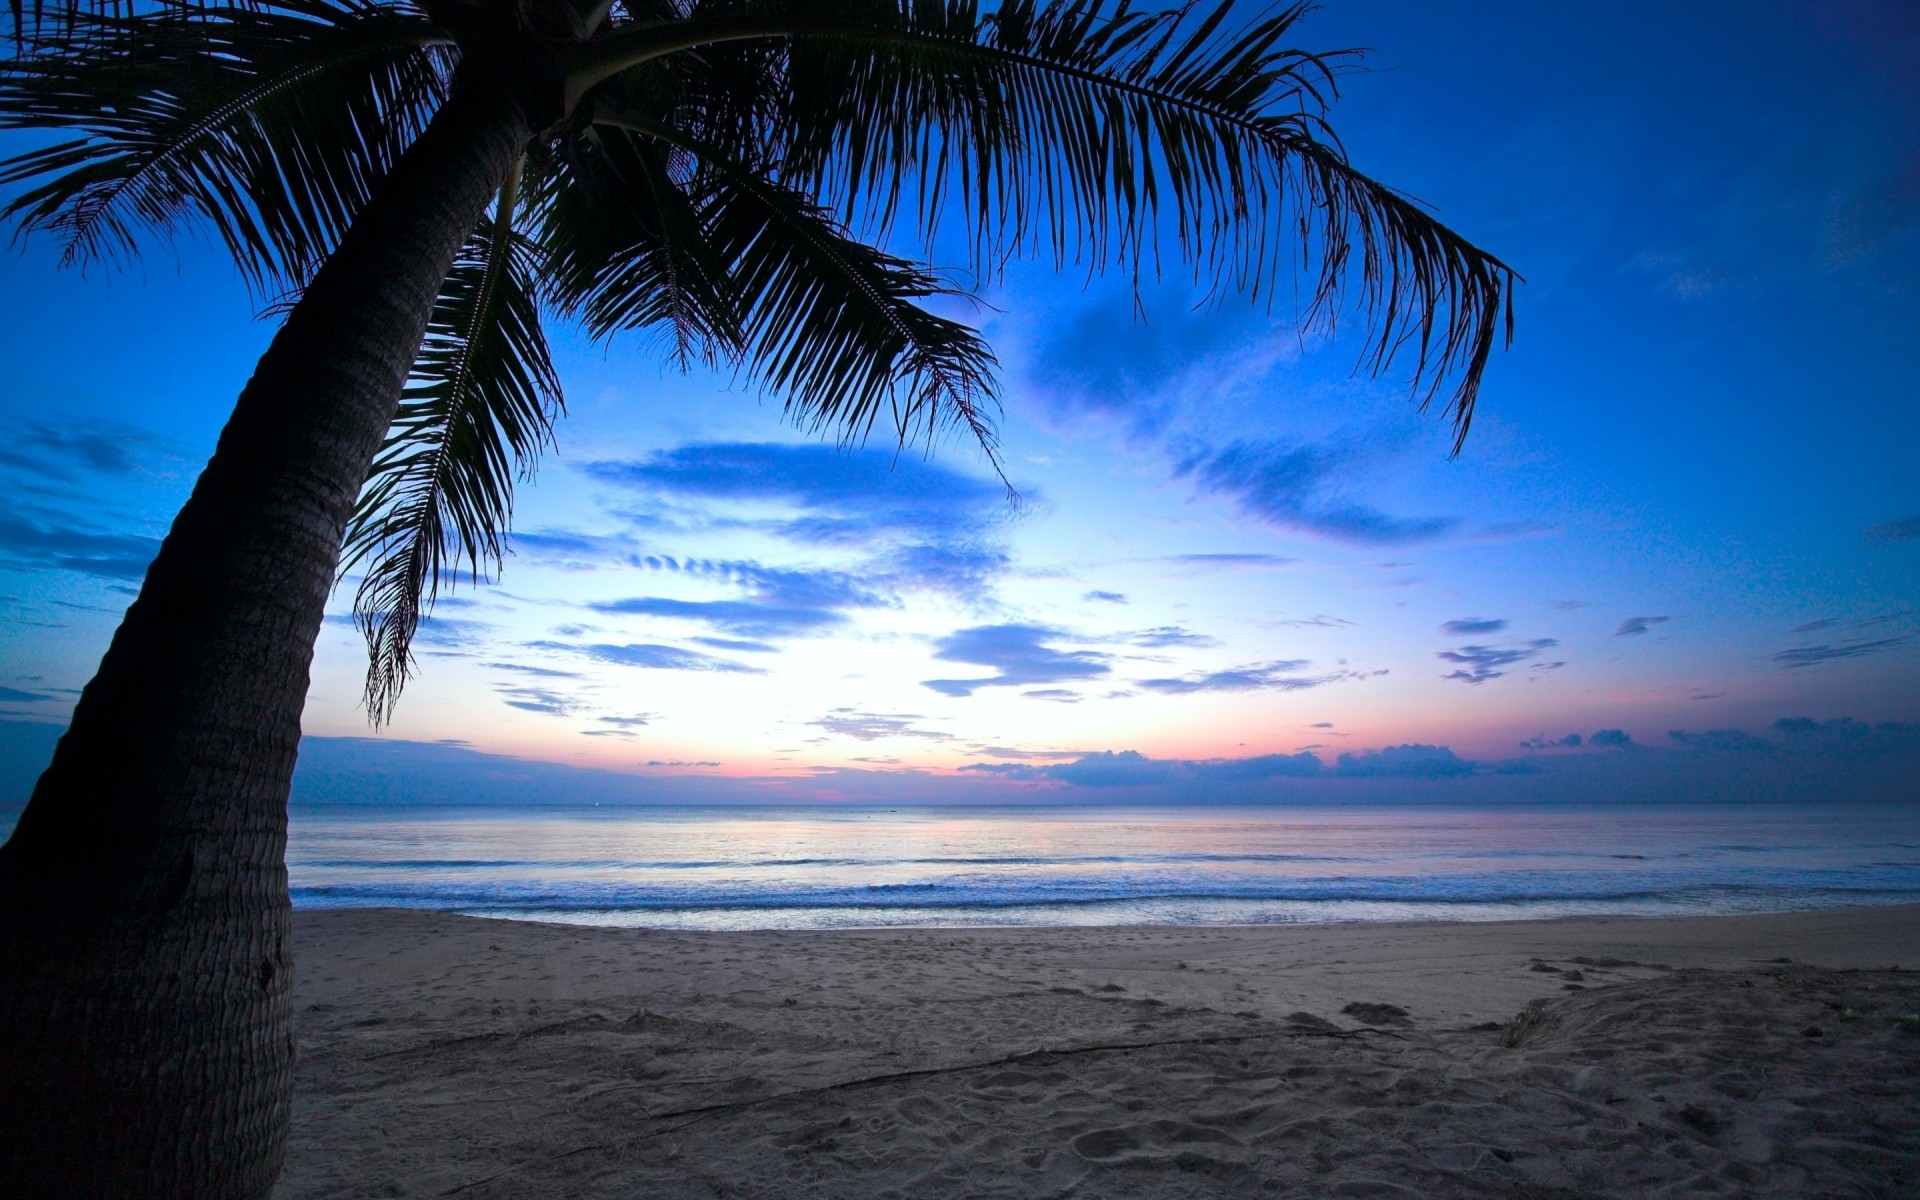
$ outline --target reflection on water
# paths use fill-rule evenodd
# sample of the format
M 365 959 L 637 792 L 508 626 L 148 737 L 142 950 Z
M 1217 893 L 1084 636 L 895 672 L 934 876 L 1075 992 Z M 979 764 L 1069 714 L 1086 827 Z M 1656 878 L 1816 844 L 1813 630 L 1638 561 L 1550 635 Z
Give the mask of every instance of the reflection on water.
M 296 808 L 288 855 L 295 905 L 302 907 L 397 905 L 551 921 L 695 928 L 776 928 L 880 925 L 1245 923 L 1727 913 L 1920 901 L 1920 808 L 1879 806 L 1844 808 L 1553 809 L 1267 808 L 968 810 L 577 809 L 505 812 L 496 809 Z

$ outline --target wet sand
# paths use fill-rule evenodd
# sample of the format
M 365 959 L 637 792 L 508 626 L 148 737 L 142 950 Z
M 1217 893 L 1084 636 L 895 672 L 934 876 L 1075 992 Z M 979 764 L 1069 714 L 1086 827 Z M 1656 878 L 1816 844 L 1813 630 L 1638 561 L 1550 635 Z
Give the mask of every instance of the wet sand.
M 1048 928 L 691 933 L 536 925 L 396 910 L 296 914 L 298 1093 L 282 1197 L 1448 1196 L 1920 1195 L 1920 906 L 1745 917 L 1448 924 L 1176 928 Z

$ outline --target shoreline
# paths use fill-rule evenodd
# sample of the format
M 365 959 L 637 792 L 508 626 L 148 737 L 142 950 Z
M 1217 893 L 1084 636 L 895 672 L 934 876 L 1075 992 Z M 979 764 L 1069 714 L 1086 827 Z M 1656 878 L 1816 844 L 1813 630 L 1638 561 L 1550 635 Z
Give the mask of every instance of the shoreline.
M 1595 922 L 1715 921 L 1728 919 L 1789 917 L 1821 913 L 1862 913 L 1904 909 L 1920 910 L 1920 902 L 1903 900 L 1879 904 L 1829 905 L 1732 913 L 1649 914 L 1643 913 L 1579 913 L 1524 917 L 1439 917 L 1408 919 L 1330 918 L 1325 920 L 1242 922 L 1063 923 L 855 924 L 832 926 L 758 926 L 742 928 L 701 929 L 682 926 L 609 924 L 574 920 L 551 920 L 527 915 L 497 916 L 486 912 L 396 905 L 295 907 L 296 916 L 343 912 L 420 913 L 546 928 L 701 934 L 840 934 L 870 932 L 952 932 L 1026 930 L 1047 932 L 1149 930 L 1228 930 L 1484 926 Z M 1920 946 L 1911 957 L 1920 970 Z M 1086 905 L 1123 901 L 1087 901 Z M 698 911 L 736 911 L 716 908 Z
M 1920 1036 L 1900 1023 L 1920 1002 L 1920 904 L 1743 916 L 1234 926 L 990 926 L 724 931 L 625 929 L 469 917 L 406 909 L 303 910 L 294 915 L 299 1078 L 290 1162 L 277 1196 L 420 1195 L 1110 1195 L 1496 1195 L 1533 1187 L 1621 1197 L 1685 1190 L 1811 1194 L 1848 1180 L 1884 1188 L 1920 1154 Z

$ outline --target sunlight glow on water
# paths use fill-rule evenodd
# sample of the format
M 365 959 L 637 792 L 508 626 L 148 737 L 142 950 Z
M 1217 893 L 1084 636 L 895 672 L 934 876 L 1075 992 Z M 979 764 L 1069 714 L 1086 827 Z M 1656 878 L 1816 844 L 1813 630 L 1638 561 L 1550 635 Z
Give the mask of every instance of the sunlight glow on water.
M 1701 915 L 1920 901 L 1920 809 L 1879 808 L 1483 809 L 872 810 L 588 809 L 530 811 L 296 808 L 288 853 L 294 903 L 303 908 L 397 905 L 521 919 L 607 925 L 723 929 L 930 925 L 1216 924 L 1443 919 L 1484 920 L 1592 915 Z

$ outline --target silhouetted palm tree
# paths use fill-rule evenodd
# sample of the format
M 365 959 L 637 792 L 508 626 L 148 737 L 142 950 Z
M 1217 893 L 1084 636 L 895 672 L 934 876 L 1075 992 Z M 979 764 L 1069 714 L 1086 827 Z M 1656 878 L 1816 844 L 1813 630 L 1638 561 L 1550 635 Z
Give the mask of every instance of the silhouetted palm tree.
M 0 1185 L 8 1194 L 265 1196 L 284 1156 L 292 1067 L 285 812 L 313 646 L 338 569 L 363 571 L 355 606 L 370 647 L 367 703 L 376 720 L 392 711 L 418 618 L 444 578 L 498 568 L 516 475 L 529 471 L 561 405 L 539 318 L 557 313 L 600 335 L 657 329 L 676 359 L 737 365 L 775 392 L 800 423 L 858 440 L 880 422 L 903 441 L 957 421 L 993 453 L 994 358 L 975 330 L 927 307 L 954 289 L 888 239 L 931 247 L 946 221 L 986 276 L 1015 252 L 1137 273 L 1169 241 L 1205 285 L 1262 295 L 1302 270 L 1310 277 L 1308 320 L 1355 308 L 1368 318 L 1363 363 L 1377 371 L 1407 348 L 1423 404 L 1452 379 L 1445 405 L 1464 437 L 1482 369 L 1510 309 L 1511 271 L 1346 161 L 1322 118 L 1342 58 L 1284 48 L 1299 8 L 1233 19 L 1228 4 L 1158 13 L 1092 0 L 1008 0 L 984 15 L 971 0 L 281 0 L 254 6 L 85 4 L 23 16 L 26 44 L 0 76 L 0 124 L 64 134 L 0 166 L 20 226 L 58 238 L 71 262 L 125 257 L 143 235 L 194 225 L 212 229 L 260 295 L 284 295 L 285 315 L 0 857 Z

